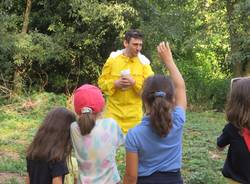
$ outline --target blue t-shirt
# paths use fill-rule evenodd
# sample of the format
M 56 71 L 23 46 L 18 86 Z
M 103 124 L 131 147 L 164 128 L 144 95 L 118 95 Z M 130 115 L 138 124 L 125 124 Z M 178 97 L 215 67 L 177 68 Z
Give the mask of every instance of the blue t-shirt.
M 172 118 L 173 126 L 169 132 L 166 136 L 161 138 L 153 129 L 150 123 L 148 115 L 143 118 L 141 123 L 132 129 L 130 129 L 126 137 L 125 146 L 127 152 L 133 152 L 138 153 L 139 162 L 138 165 L 138 176 L 148 176 L 157 171 L 165 172 L 167 171 L 171 171 L 175 172 L 181 168 L 182 152 L 182 137 L 183 127 L 185 120 L 185 110 L 181 107 L 178 106 L 173 109 Z

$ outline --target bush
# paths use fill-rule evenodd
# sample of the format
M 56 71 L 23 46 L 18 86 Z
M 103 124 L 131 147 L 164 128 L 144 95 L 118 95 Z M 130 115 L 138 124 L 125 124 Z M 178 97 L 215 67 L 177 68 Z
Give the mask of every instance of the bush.
M 212 109 L 214 109 L 218 111 L 222 111 L 224 109 L 227 97 L 227 95 L 230 89 L 230 80 L 228 79 L 214 79 L 210 82 L 209 89 L 209 94 L 210 92 L 209 100 L 211 101 L 212 105 Z

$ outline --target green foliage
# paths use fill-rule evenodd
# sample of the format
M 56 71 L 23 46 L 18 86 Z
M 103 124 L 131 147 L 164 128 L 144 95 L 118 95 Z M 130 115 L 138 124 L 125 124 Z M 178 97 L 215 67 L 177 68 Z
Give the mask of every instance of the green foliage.
M 9 172 L 16 172 L 20 173 L 24 172 L 26 167 L 25 166 L 25 160 L 23 159 L 21 159 L 18 161 L 13 160 L 13 158 L 7 157 L 1 157 L 0 160 L 1 164 L 0 165 L 0 172 L 8 171 Z M 1 142 L 0 144 L 2 144 Z
M 212 69 L 213 65 L 206 65 L 207 63 L 196 63 L 182 61 L 179 65 L 182 73 L 186 83 L 188 102 L 190 104 L 190 108 L 198 110 L 198 109 L 202 110 L 207 109 L 214 109 L 219 111 L 223 111 L 226 101 L 227 94 L 229 91 L 230 83 L 228 79 L 224 76 L 218 75 L 221 73 L 213 73 L 217 69 Z
M 5 184 L 20 184 L 20 183 L 16 178 L 12 178 L 7 181 L 6 182 Z
M 232 5 L 232 9 L 228 9 L 228 19 L 230 20 L 229 24 L 229 28 L 232 30 L 231 35 L 231 46 L 233 47 L 237 46 L 237 48 L 232 48 L 232 50 L 228 59 L 229 62 L 235 64 L 233 65 L 237 65 L 237 62 L 242 63 L 242 67 L 240 70 L 243 72 L 239 74 L 243 74 L 245 71 L 245 65 L 250 62 L 250 52 L 249 54 L 250 46 L 250 41 L 249 43 L 250 35 L 250 6 L 250 2 L 248 0 L 244 0 L 237 2 L 233 2 L 229 1 Z M 249 72 L 250 74 L 250 71 L 246 71 Z
M 210 95 L 208 100 L 212 102 L 212 109 L 219 110 L 219 111 L 223 111 L 226 103 L 227 98 L 230 88 L 230 80 L 228 79 L 215 79 L 211 81 L 210 82 L 208 86 L 209 86 L 209 95 Z
M 136 12 L 132 7 L 124 3 L 89 1 L 63 0 L 65 1 L 33 1 L 30 19 L 29 34 L 19 34 L 20 26 L 18 22 L 14 20 L 8 24 L 6 19 L 12 18 L 7 14 L 13 11 L 6 11 L 3 17 L 2 21 L 4 29 L 0 33 L 3 45 L 0 48 L 0 61 L 4 64 L 0 66 L 0 71 L 2 75 L 2 81 L 8 81 L 9 87 L 13 86 L 12 82 L 17 72 L 20 76 L 22 85 L 24 85 L 24 89 L 29 89 L 30 87 L 41 90 L 46 89 L 47 91 L 60 92 L 71 92 L 78 84 L 95 82 L 99 74 L 100 69 L 111 51 L 115 49 L 114 44 L 118 44 L 118 39 L 120 42 L 120 36 L 137 20 L 133 18 Z M 12 15 L 18 17 L 17 12 L 13 12 Z M 11 4 L 10 7 L 16 7 L 18 4 Z M 9 31 L 7 27 L 12 27 L 16 28 Z
M 173 55 L 184 76 L 187 87 L 188 101 L 191 107 L 195 106 L 199 108 L 207 109 L 214 108 L 222 110 L 226 99 L 221 97 L 226 96 L 227 90 L 227 78 L 231 76 L 230 64 L 225 61 L 225 56 L 229 49 L 228 39 L 229 35 L 227 31 L 226 13 L 225 6 L 209 1 L 142 1 L 146 3 L 148 16 L 143 16 L 141 27 L 146 33 L 145 53 L 152 57 L 152 65 L 156 73 L 164 73 L 164 70 L 159 63 L 157 56 L 152 52 L 156 50 L 156 45 L 161 41 L 168 41 L 172 49 Z M 138 11 L 143 14 L 144 11 L 138 7 Z M 223 81 L 225 81 L 224 85 L 222 85 Z
M 116 160 L 119 173 L 122 178 L 125 172 L 125 169 L 126 165 L 125 167 L 126 158 L 125 160 L 126 155 L 126 151 L 124 146 L 121 146 L 117 151 L 116 156 Z
M 17 0 L 12 1 L 6 0 L 0 6 L 0 86 L 11 90 L 15 86 L 28 93 L 34 90 L 42 91 L 71 93 L 78 85 L 85 83 L 95 83 L 102 67 L 110 52 L 122 47 L 121 40 L 125 31 L 131 27 L 141 29 L 145 36 L 143 53 L 151 59 L 155 73 L 164 73 L 164 70 L 157 61 L 156 46 L 160 41 L 169 41 L 173 52 L 174 57 L 183 73 L 187 82 L 189 102 L 195 105 L 211 108 L 223 109 L 226 93 L 228 80 L 232 75 L 233 68 L 240 68 L 247 74 L 250 66 L 249 61 L 249 12 L 249 1 L 190 1 L 184 0 L 180 1 L 160 0 L 130 0 L 126 1 L 122 0 L 113 1 L 101 0 L 82 1 L 76 0 L 32 1 L 32 6 L 28 34 L 20 34 L 23 21 L 22 15 L 25 8 L 25 2 Z M 230 3 L 233 4 L 232 9 L 228 9 Z

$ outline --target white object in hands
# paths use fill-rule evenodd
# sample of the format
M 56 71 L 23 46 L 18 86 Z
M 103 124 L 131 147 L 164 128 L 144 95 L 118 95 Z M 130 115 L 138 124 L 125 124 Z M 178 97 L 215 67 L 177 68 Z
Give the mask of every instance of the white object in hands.
M 126 69 L 121 71 L 121 76 L 124 77 L 130 76 L 130 69 Z
M 130 69 L 126 69 L 124 70 L 123 70 L 119 73 L 121 73 L 121 77 L 125 77 L 125 78 L 130 76 Z M 126 88 L 122 88 L 122 90 L 126 90 Z

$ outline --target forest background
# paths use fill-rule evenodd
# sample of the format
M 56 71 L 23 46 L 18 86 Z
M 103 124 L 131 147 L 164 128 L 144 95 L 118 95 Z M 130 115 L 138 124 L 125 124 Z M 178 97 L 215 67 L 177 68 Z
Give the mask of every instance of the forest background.
M 1 135 L 0 146 L 0 177 L 2 171 L 24 173 L 25 169 L 25 147 L 31 140 L 44 114 L 54 105 L 67 105 L 67 97 L 71 96 L 73 90 L 84 83 L 96 83 L 102 67 L 111 51 L 123 48 L 122 41 L 124 33 L 131 28 L 137 28 L 144 33 L 143 53 L 151 60 L 151 64 L 155 73 L 165 73 L 164 68 L 159 64 L 156 49 L 157 44 L 161 41 L 168 41 L 171 46 L 174 58 L 186 81 L 188 98 L 188 121 L 193 121 L 194 125 L 188 124 L 183 135 L 189 136 L 184 144 L 188 149 L 184 151 L 184 176 L 189 183 L 206 183 L 213 178 L 218 178 L 211 169 L 206 171 L 199 168 L 202 164 L 205 169 L 211 162 L 218 175 L 223 160 L 223 156 L 208 152 L 215 144 L 211 141 L 221 130 L 224 122 L 222 114 L 211 114 L 211 112 L 223 112 L 231 77 L 250 76 L 250 0 L 115 0 L 0 0 L 0 7 L 0 131 Z M 202 155 L 196 155 L 204 152 L 219 160 L 214 166 L 214 162 L 204 160 Z M 21 156 L 21 160 L 15 161 L 7 153 L 11 150 L 16 150 Z M 199 142 L 194 143 L 196 137 L 203 134 L 208 136 Z M 189 168 L 197 170 L 196 174 L 189 174 Z M 25 133 L 15 132 L 19 128 Z M 194 154 L 193 158 L 189 158 L 189 153 Z M 202 124 L 202 122 L 212 122 L 212 124 Z M 203 145 L 203 152 L 198 148 Z M 190 165 L 185 159 L 190 159 Z M 19 147 L 20 139 L 23 144 Z M 121 167 L 125 167 L 122 162 Z
M 130 28 L 138 28 L 145 34 L 143 52 L 151 61 L 152 67 L 156 73 L 164 72 L 156 54 L 156 45 L 161 41 L 168 41 L 171 45 L 174 57 L 184 76 L 187 86 L 190 107 L 201 107 L 223 110 L 229 79 L 233 76 L 239 76 L 250 75 L 250 0 L 244 0 L 137 0 L 109 0 L 52 0 L 2 0 L 0 6 L 0 88 L 1 98 L 5 98 L 11 95 L 29 94 L 35 91 L 43 91 L 69 94 L 78 86 L 84 83 L 95 83 L 103 65 L 111 51 L 122 48 L 123 33 Z

